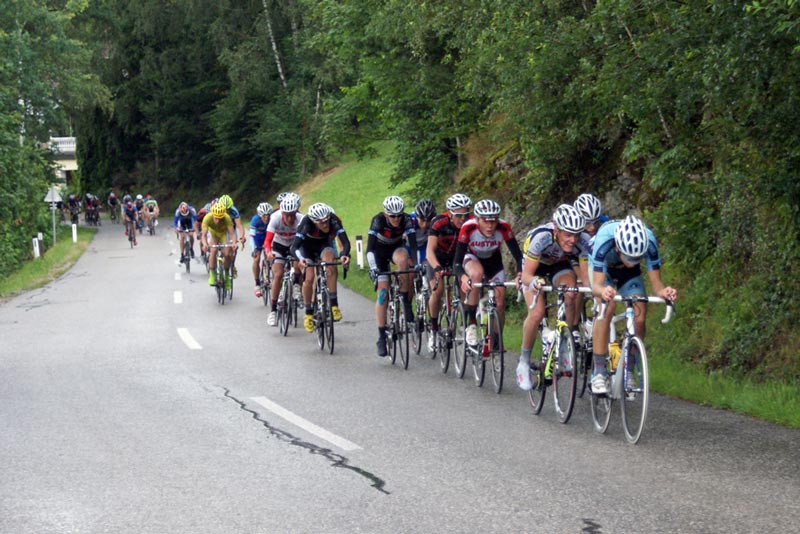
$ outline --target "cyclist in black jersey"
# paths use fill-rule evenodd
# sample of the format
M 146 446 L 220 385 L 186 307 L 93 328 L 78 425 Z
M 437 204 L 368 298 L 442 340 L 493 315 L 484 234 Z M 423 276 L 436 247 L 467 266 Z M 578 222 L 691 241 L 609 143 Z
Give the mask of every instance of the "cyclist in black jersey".
M 377 355 L 384 358 L 387 354 L 385 326 L 389 284 L 388 276 L 378 274 L 390 270 L 390 263 L 394 263 L 400 270 L 407 270 L 413 267 L 413 258 L 417 258 L 417 249 L 416 238 L 412 220 L 404 211 L 404 201 L 399 196 L 387 196 L 383 202 L 384 210 L 373 217 L 368 234 L 367 255 L 371 278 L 375 284 L 377 295 L 375 308 L 377 317 L 379 336 L 377 343 Z M 400 281 L 406 319 L 413 322 L 413 312 L 411 306 L 411 292 L 414 274 L 402 275 Z M 403 245 L 405 237 L 408 243 L 408 251 Z
M 322 203 L 317 203 L 310 206 L 306 216 L 301 221 L 290 250 L 291 254 L 298 258 L 300 266 L 304 268 L 311 262 L 321 261 L 328 262 L 333 262 L 336 258 L 333 247 L 334 240 L 338 238 L 342 245 L 342 250 L 339 255 L 342 265 L 346 267 L 349 263 L 350 255 L 350 242 L 345 230 L 340 225 L 337 219 L 332 218 L 330 207 Z M 304 327 L 307 332 L 313 332 L 313 295 L 314 273 L 312 269 L 305 269 L 305 276 L 302 290 L 305 307 Z M 342 317 L 338 304 L 337 288 L 338 271 L 336 265 L 327 267 L 327 279 L 330 298 L 331 310 L 334 321 L 340 321 Z

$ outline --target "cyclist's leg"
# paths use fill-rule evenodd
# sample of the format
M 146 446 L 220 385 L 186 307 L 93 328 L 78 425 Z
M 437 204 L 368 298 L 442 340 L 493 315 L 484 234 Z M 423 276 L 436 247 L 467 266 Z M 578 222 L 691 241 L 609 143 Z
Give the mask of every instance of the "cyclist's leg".
M 326 268 L 326 280 L 330 301 L 331 310 L 335 321 L 341 320 L 341 312 L 338 305 L 337 283 L 338 279 L 338 270 L 336 265 L 332 265 L 327 267 Z M 321 253 L 321 259 L 325 262 L 336 262 L 336 254 L 334 248 L 330 247 L 325 247 Z
M 428 309 L 431 320 L 431 329 L 435 332 L 438 328 L 438 319 L 442 306 L 442 297 L 444 290 L 444 279 L 440 278 L 437 284 L 433 269 L 428 265 L 426 267 L 428 280 L 431 293 L 428 302 Z
M 646 293 L 643 279 L 641 275 L 622 281 L 621 280 L 617 293 L 622 296 L 645 296 Z M 634 319 L 635 333 L 640 339 L 644 340 L 646 325 L 647 302 L 638 302 L 634 304 Z
M 413 321 L 413 314 L 411 304 L 412 294 L 413 288 L 414 274 L 406 274 L 400 276 L 400 293 L 403 299 L 404 312 L 406 316 L 406 320 L 410 322 Z M 398 268 L 398 270 L 407 270 L 413 268 L 413 261 L 410 257 L 407 250 L 403 247 L 399 247 L 392 253 L 392 261 Z
M 273 250 L 275 256 L 272 262 L 272 270 L 274 283 L 271 288 L 271 295 L 270 295 L 273 308 L 274 311 L 277 306 L 277 301 L 279 297 L 281 282 L 285 268 L 285 259 Z

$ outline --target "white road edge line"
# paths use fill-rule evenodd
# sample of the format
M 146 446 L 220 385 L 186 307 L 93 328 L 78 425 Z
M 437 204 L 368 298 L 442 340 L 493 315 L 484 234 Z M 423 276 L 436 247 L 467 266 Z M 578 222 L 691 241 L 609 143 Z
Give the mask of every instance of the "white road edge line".
M 181 304 L 183 301 L 182 295 L 182 291 L 174 291 L 173 295 L 175 304 Z
M 345 451 L 352 451 L 361 449 L 363 448 L 348 440 L 330 432 L 282 407 L 265 397 L 251 397 L 252 400 L 287 421 L 328 442 Z
M 182 341 L 186 344 L 189 349 L 194 350 L 198 350 L 202 349 L 201 345 L 192 337 L 187 328 L 177 328 L 178 334 Z

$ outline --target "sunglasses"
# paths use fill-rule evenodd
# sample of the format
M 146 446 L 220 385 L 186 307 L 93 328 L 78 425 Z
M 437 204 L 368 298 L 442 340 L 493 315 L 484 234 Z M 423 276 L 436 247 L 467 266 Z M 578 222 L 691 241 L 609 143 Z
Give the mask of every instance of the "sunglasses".
M 638 257 L 631 257 L 620 253 L 620 256 L 623 262 L 632 265 L 638 264 L 642 261 L 643 257 L 644 256 Z
M 458 218 L 463 218 L 467 217 L 468 213 L 452 213 L 451 211 L 451 217 Z
M 482 217 L 481 219 L 486 222 L 489 223 L 494 223 L 498 221 L 499 220 L 495 217 Z
M 398 219 L 402 217 L 402 214 L 398 214 L 396 215 L 388 215 L 389 218 L 394 219 Z

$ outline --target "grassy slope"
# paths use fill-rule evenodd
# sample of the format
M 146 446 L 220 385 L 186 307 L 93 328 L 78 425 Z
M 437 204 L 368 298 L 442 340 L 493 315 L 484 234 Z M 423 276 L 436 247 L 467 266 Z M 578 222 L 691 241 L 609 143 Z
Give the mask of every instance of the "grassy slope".
M 758 383 L 754 381 L 733 379 L 720 374 L 708 375 L 698 368 L 671 356 L 668 348 L 649 347 L 651 387 L 654 391 L 705 405 L 728 409 L 795 428 L 800 428 L 800 390 L 792 384 Z M 322 201 L 332 206 L 342 218 L 349 236 L 354 243 L 355 235 L 363 235 L 366 248 L 366 234 L 371 218 L 381 210 L 381 201 L 387 194 L 398 194 L 404 197 L 407 207 L 415 200 L 405 194 L 405 189 L 395 190 L 388 185 L 391 167 L 387 160 L 392 145 L 386 143 L 378 146 L 379 157 L 359 161 L 352 159 L 345 161 L 298 188 L 306 207 L 314 202 Z M 504 337 L 508 347 L 516 353 L 521 341 L 521 320 L 525 313 L 520 304 L 511 304 L 515 310 L 511 312 Z M 374 298 L 372 285 L 365 272 L 360 272 L 355 264 L 345 284 L 369 298 Z M 660 317 L 654 317 L 663 311 L 658 309 L 651 315 L 652 323 L 649 328 L 670 328 L 657 322 Z M 517 233 L 521 235 L 528 229 L 516 228 Z

